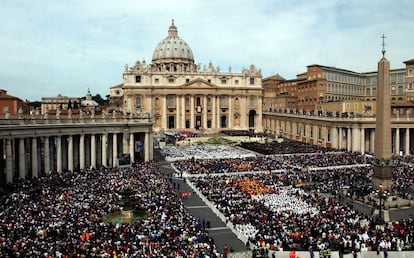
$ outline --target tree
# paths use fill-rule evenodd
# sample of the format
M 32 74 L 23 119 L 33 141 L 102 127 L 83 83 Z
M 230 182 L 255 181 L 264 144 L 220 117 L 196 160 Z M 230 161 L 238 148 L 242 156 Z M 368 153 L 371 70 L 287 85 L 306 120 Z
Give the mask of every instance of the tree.
M 91 98 L 99 104 L 99 106 L 107 106 L 109 105 L 109 101 L 108 100 L 104 100 L 101 96 L 100 94 L 97 94 Z

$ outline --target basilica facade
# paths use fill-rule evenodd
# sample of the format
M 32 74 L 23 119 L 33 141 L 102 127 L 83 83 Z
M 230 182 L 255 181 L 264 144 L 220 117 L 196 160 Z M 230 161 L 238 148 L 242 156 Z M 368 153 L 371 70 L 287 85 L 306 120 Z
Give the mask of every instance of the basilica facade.
M 262 79 L 261 70 L 252 65 L 235 74 L 229 67 L 227 71 L 221 71 L 219 66 L 196 64 L 194 58 L 192 50 L 186 42 L 179 37 L 177 28 L 173 20 L 168 30 L 168 35 L 156 47 L 153 53 L 152 62 L 148 64 L 144 61 L 137 61 L 133 67 L 126 65 L 123 74 L 123 82 L 110 88 L 110 94 L 111 108 L 116 112 L 132 115 L 142 113 L 146 113 L 152 116 L 154 132 L 165 130 L 211 131 L 211 132 L 230 129 L 237 130 L 249 130 L 255 132 L 262 132 Z

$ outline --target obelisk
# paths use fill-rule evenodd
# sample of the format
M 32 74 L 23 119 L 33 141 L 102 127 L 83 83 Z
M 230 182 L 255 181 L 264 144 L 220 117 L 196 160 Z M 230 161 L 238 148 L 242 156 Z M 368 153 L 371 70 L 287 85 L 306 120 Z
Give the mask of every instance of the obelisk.
M 375 138 L 374 153 L 375 157 L 374 168 L 374 174 L 372 179 L 374 190 L 378 190 L 380 189 L 386 191 L 391 192 L 392 182 L 392 142 L 391 119 L 391 101 L 390 94 L 391 96 L 390 81 L 390 63 L 385 57 L 385 37 L 383 34 L 382 39 L 382 57 L 378 64 L 377 87 L 376 123 L 375 132 Z

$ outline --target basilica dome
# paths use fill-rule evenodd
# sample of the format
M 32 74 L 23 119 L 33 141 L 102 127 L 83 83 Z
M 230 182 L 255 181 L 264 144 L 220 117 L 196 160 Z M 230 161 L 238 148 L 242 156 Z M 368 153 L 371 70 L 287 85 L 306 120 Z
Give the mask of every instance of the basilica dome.
M 178 32 L 176 27 L 174 24 L 174 20 L 172 20 L 172 23 L 169 28 L 168 32 L 168 36 L 159 43 L 156 48 L 153 54 L 152 61 L 153 65 L 165 63 L 171 63 L 192 64 L 194 63 L 194 59 L 192 51 L 188 44 L 178 36 Z

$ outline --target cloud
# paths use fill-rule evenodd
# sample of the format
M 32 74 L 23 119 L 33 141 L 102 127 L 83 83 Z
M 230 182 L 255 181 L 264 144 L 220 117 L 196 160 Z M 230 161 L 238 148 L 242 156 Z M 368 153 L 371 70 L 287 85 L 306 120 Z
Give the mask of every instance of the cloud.
M 265 1 L 240 0 L 220 1 L 196 1 L 184 0 L 172 1 L 89 1 L 73 0 L 63 1 L 41 0 L 35 2 L 26 0 L 20 1 L 4 0 L 0 12 L 1 32 L 0 49 L 0 85 L 10 93 L 23 99 L 39 100 L 44 96 L 56 96 L 60 94 L 83 97 L 88 88 L 104 96 L 109 93 L 109 87 L 122 82 L 122 71 L 126 63 L 131 65 L 138 60 L 151 61 L 153 51 L 159 42 L 166 37 L 170 23 L 174 19 L 181 38 L 189 44 L 193 51 L 196 63 L 206 64 L 210 61 L 224 72 L 230 65 L 233 72 L 240 72 L 242 68 L 252 64 L 261 69 L 264 77 L 278 73 L 288 79 L 293 79 L 298 74 L 306 71 L 306 66 L 314 63 L 329 66 L 333 66 L 358 72 L 375 70 L 381 54 L 381 34 L 386 34 L 387 57 L 393 68 L 402 68 L 405 60 L 412 59 L 412 44 L 414 36 L 410 32 L 414 26 L 411 11 L 414 5 L 411 1 L 397 0 L 392 5 L 386 0 L 360 1 L 326 1 L 322 0 L 308 1 L 283 1 L 279 0 Z

